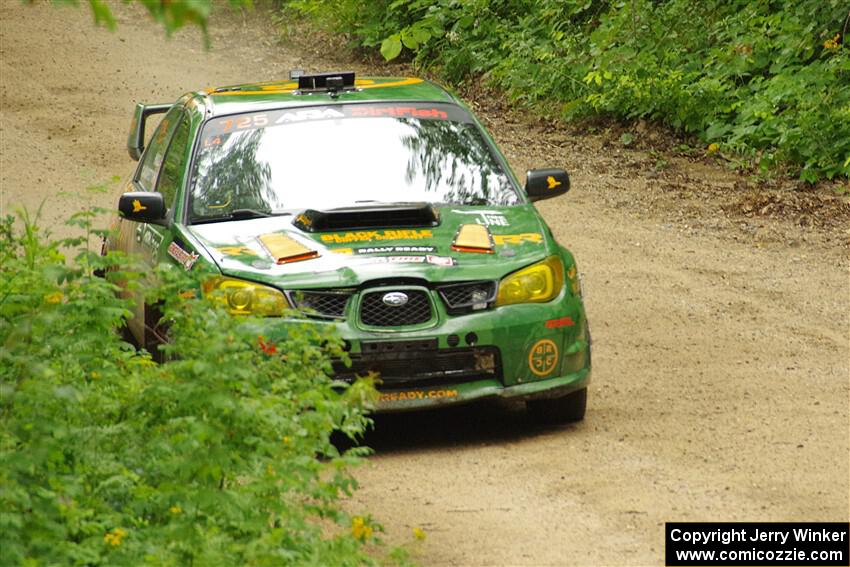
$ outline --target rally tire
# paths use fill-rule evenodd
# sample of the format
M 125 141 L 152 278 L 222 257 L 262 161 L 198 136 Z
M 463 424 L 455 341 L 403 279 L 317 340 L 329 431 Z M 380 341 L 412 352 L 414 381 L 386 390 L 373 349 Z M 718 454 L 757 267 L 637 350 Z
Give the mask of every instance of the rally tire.
M 583 388 L 568 395 L 556 398 L 528 400 L 526 404 L 527 411 L 533 419 L 542 423 L 550 424 L 582 421 L 585 415 L 587 399 L 587 388 Z

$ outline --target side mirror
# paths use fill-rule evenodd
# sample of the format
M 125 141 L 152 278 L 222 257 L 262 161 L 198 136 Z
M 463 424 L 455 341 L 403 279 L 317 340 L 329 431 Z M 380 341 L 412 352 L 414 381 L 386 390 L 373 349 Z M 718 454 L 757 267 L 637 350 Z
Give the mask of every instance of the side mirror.
M 142 103 L 137 103 L 134 112 L 127 143 L 128 153 L 133 160 L 138 161 L 144 149 L 145 135 L 145 126 L 147 118 L 154 114 L 166 113 L 173 105 L 171 104 L 158 104 L 146 105 Z
M 532 201 L 536 201 L 562 195 L 569 191 L 570 187 L 570 183 L 569 176 L 565 170 L 556 168 L 540 169 L 529 170 L 527 173 L 525 188 L 527 194 Z
M 118 207 L 122 217 L 132 221 L 158 224 L 162 224 L 165 220 L 166 212 L 166 208 L 163 195 L 157 192 L 130 192 L 120 195 Z

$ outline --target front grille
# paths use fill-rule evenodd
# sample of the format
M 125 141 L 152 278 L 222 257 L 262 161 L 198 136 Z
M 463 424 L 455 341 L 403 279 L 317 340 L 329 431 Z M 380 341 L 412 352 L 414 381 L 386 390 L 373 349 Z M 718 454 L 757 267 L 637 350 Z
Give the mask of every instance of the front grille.
M 376 327 L 387 327 L 410 326 L 425 323 L 431 320 L 433 316 L 433 311 L 428 293 L 423 290 L 402 290 L 384 289 L 380 291 L 367 292 L 363 296 L 360 307 L 360 320 L 364 325 Z M 387 305 L 384 301 L 384 297 L 390 293 L 404 293 L 407 297 L 407 302 L 402 305 Z
M 351 296 L 351 292 L 347 291 L 312 291 L 305 290 L 290 292 L 289 297 L 294 306 L 310 315 L 327 318 L 340 318 L 344 317 L 347 304 Z
M 485 309 L 495 299 L 497 287 L 495 281 L 479 281 L 475 282 L 467 282 L 440 286 L 438 290 L 446 305 L 449 313 L 456 314 L 481 309 Z
M 350 354 L 352 365 L 349 369 L 341 362 L 334 362 L 334 371 L 337 378 L 351 382 L 358 376 L 363 376 L 371 372 L 379 374 L 378 389 L 383 390 L 401 387 L 432 386 L 444 384 L 456 384 L 485 379 L 502 379 L 502 372 L 499 348 L 490 346 L 454 349 L 436 349 L 435 344 L 427 340 L 401 342 L 385 341 L 361 343 L 362 354 Z M 421 341 L 420 345 L 412 344 Z

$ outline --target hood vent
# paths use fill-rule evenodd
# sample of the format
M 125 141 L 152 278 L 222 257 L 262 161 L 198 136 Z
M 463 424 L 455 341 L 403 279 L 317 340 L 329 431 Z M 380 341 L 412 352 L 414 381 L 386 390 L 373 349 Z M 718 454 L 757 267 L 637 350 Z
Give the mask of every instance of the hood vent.
M 387 205 L 334 209 L 323 211 L 308 209 L 295 216 L 292 224 L 305 232 L 334 232 L 351 230 L 410 227 L 431 227 L 439 225 L 439 216 L 437 210 L 429 203 L 415 203 L 402 205 Z
M 492 254 L 494 253 L 495 246 L 493 238 L 486 226 L 477 224 L 465 224 L 460 226 L 455 236 L 451 249 L 455 251 L 466 252 Z
M 266 250 L 274 259 L 277 264 L 283 264 L 307 260 L 318 257 L 318 252 L 309 248 L 285 234 L 281 233 L 271 233 L 258 236 L 258 240 Z

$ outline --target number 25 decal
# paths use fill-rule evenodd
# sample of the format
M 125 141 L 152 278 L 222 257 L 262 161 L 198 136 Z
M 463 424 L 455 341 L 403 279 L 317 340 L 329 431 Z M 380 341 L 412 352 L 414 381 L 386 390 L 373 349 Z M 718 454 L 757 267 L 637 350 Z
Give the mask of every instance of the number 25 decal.
M 224 119 L 219 122 L 226 134 L 234 130 L 241 130 L 251 128 L 258 128 L 268 125 L 268 118 L 266 114 L 255 114 L 257 115 L 243 116 L 233 119 Z

